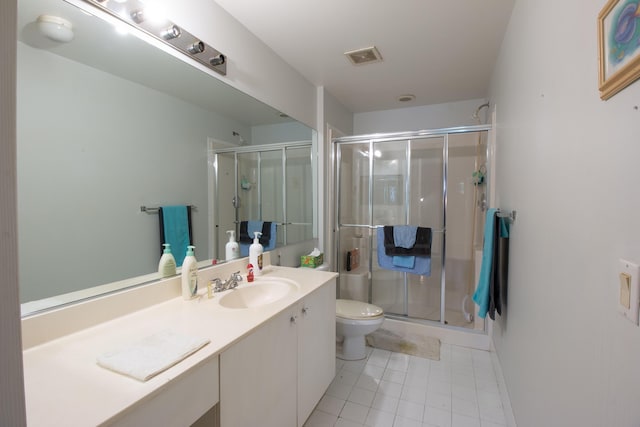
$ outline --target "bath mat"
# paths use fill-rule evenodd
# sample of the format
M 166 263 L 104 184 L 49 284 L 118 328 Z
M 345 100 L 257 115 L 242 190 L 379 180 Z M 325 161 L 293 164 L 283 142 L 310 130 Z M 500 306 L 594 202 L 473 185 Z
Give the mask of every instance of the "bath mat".
M 372 347 L 416 356 L 436 360 L 440 360 L 440 340 L 436 338 L 417 334 L 408 333 L 401 335 L 382 328 L 366 336 L 367 344 Z

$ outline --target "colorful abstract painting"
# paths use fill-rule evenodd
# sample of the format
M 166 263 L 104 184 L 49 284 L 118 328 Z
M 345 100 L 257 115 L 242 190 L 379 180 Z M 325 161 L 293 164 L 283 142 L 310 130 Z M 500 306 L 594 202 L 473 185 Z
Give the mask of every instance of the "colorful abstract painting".
M 600 82 L 601 98 L 606 99 L 624 88 L 640 77 L 640 0 L 609 0 L 598 16 L 598 23 L 600 63 Z
M 637 53 L 640 48 L 640 0 L 628 0 L 627 2 L 619 4 L 613 11 L 611 19 L 611 27 L 609 32 L 607 41 L 609 48 L 609 62 L 614 68 L 623 64 Z

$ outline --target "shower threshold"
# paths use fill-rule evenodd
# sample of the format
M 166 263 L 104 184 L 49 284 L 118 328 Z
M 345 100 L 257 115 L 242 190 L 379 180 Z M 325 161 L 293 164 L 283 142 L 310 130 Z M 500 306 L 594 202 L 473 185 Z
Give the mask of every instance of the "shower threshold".
M 453 344 L 481 350 L 490 350 L 490 332 L 486 330 L 478 330 L 445 324 L 437 321 L 413 318 L 407 316 L 385 313 L 385 321 L 381 327 L 400 335 L 423 334 L 440 339 L 442 343 Z

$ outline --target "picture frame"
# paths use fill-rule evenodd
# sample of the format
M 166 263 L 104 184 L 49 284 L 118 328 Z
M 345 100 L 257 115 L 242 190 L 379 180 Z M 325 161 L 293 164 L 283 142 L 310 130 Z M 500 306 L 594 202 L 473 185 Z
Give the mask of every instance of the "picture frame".
M 600 96 L 602 100 L 607 100 L 640 78 L 640 0 L 608 0 L 598 16 L 599 81 Z

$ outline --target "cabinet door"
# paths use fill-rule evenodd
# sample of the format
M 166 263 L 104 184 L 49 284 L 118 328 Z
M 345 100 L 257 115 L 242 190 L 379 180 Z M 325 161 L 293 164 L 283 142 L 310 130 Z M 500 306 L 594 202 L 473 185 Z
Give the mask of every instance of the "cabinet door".
M 297 343 L 296 324 L 290 320 L 296 314 L 292 308 L 276 316 L 221 354 L 220 359 L 220 413 L 221 427 L 287 427 L 296 425 L 296 411 Z
M 329 386 L 335 375 L 335 302 L 336 288 L 334 279 L 307 296 L 299 305 L 298 340 L 298 426 L 302 426 Z

